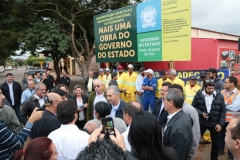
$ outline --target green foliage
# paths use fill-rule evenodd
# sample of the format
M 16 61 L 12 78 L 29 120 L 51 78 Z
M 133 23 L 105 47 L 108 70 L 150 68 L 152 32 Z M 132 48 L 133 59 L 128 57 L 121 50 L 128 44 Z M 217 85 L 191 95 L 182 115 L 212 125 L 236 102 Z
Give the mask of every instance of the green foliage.
M 30 57 L 26 59 L 26 61 L 27 65 L 32 66 L 40 66 L 39 62 L 42 61 L 45 63 L 45 60 L 47 59 L 43 58 L 34 57 Z
M 11 61 L 10 66 L 15 67 L 15 66 L 19 66 L 20 65 L 16 62 L 12 62 Z
M 14 61 L 20 65 L 18 66 L 22 66 L 24 64 L 24 60 L 17 59 Z

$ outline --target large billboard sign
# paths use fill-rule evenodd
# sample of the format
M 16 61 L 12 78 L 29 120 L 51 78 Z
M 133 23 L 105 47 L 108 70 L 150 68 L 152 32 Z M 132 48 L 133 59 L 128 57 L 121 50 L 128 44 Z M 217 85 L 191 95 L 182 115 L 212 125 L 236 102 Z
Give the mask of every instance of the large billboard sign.
M 128 61 L 137 62 L 162 61 L 168 61 L 191 60 L 191 21 L 190 0 L 184 1 L 184 6 L 181 0 L 153 0 L 151 1 L 143 2 L 135 5 L 129 6 L 94 16 L 95 47 L 96 57 L 97 62 L 124 62 Z

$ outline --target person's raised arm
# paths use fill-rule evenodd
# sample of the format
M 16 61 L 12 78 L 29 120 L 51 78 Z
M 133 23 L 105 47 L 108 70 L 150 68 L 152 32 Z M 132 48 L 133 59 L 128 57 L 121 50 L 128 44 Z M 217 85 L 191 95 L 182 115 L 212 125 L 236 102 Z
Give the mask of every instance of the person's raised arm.
M 37 111 L 37 108 L 35 108 L 31 116 L 30 116 L 28 121 L 22 131 L 17 135 L 13 134 L 6 126 L 4 122 L 0 121 L 0 142 L 1 146 L 5 149 L 9 149 L 13 150 L 20 149 L 24 144 L 24 143 L 29 135 L 31 131 L 32 125 L 33 127 L 34 122 L 40 119 L 41 119 L 42 115 L 43 115 L 43 111 Z

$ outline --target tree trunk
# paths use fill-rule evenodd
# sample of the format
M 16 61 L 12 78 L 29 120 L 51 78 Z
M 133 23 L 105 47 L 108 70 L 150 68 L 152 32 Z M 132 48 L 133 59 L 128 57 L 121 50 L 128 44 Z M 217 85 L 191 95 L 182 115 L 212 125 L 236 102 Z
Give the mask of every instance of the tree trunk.
M 84 82 L 87 77 L 88 75 L 88 70 L 89 66 L 87 66 L 85 61 L 81 61 L 79 57 L 77 55 L 71 43 L 70 47 L 71 46 L 72 55 L 77 63 L 79 69 L 81 73 L 84 80 Z
M 58 56 L 54 56 L 58 53 L 53 53 L 52 56 L 53 61 L 54 65 L 54 69 L 56 73 L 57 78 L 56 76 L 56 78 L 55 85 L 59 84 L 60 80 L 60 72 L 58 64 L 60 60 L 60 59 L 56 57 Z
M 59 60 L 55 60 L 57 61 L 54 61 L 54 69 L 56 73 L 57 77 L 56 78 L 55 86 L 57 84 L 59 84 L 60 80 L 60 71 L 58 65 Z

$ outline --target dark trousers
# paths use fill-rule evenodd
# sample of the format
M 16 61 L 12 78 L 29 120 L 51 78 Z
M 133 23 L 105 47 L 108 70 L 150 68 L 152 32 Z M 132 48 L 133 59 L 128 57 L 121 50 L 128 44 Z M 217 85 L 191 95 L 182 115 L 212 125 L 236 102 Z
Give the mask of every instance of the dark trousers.
M 219 133 L 219 140 L 218 144 L 219 150 L 224 150 L 225 148 L 225 139 L 226 127 L 228 126 L 229 122 L 225 122 L 225 125 L 224 125 Z M 233 158 L 233 156 L 229 150 L 228 151 L 228 156 L 232 158 Z
M 85 119 L 81 121 L 77 120 L 75 123 L 80 130 L 84 130 L 83 129 L 86 123 L 86 119 Z
M 215 126 L 213 127 L 204 126 L 200 125 L 201 135 L 202 137 L 204 133 L 207 129 L 210 131 L 211 140 L 212 144 L 211 155 L 211 160 L 217 160 L 219 148 L 218 147 L 219 136 L 219 132 L 216 131 Z
M 14 109 L 18 119 L 19 119 L 20 115 L 20 105 L 13 105 L 12 108 Z

